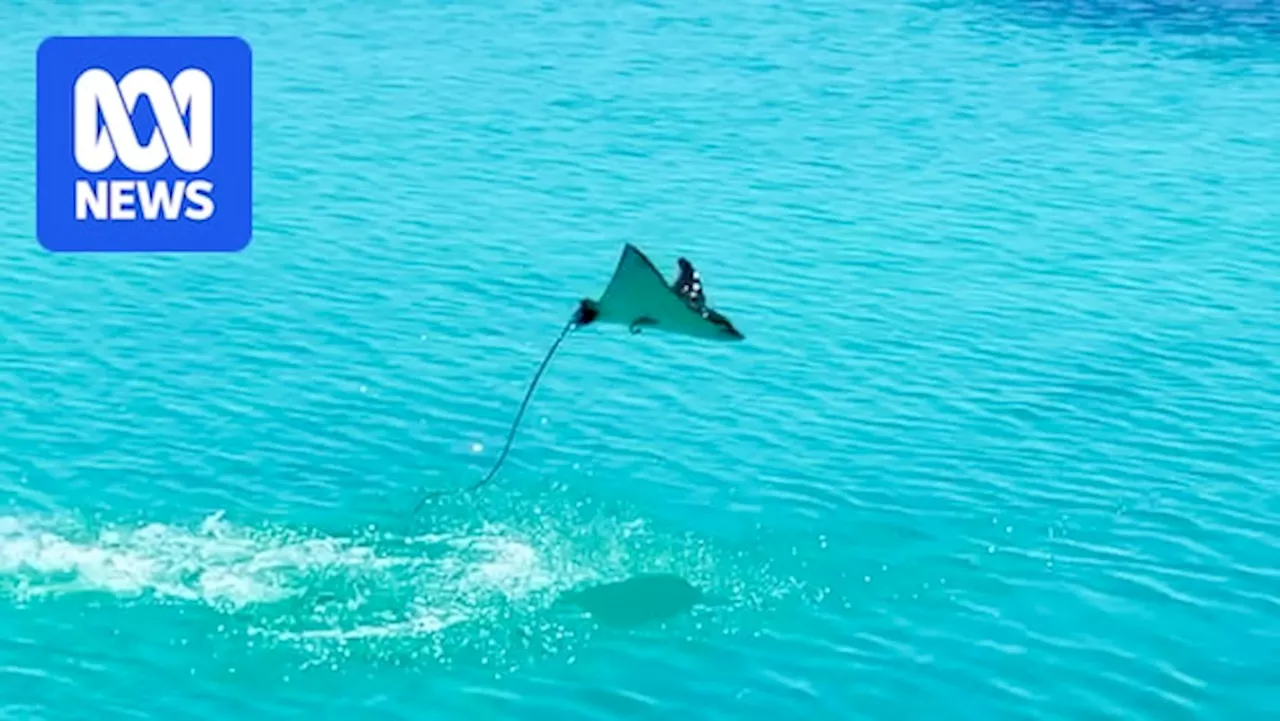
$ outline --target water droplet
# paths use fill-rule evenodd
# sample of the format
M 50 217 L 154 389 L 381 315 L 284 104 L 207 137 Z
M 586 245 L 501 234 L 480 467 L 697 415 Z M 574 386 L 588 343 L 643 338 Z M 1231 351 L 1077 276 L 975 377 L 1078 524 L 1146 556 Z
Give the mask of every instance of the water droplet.
M 471 450 L 476 453 L 483 451 L 484 447 L 482 443 L 476 442 L 471 445 Z

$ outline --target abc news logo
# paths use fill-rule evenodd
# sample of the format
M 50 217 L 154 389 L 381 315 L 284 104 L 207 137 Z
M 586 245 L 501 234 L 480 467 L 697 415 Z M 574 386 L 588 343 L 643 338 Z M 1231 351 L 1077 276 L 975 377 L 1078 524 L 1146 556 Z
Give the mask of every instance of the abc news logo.
M 234 252 L 247 247 L 252 235 L 252 50 L 238 37 L 111 37 L 48 37 L 37 50 L 37 224 L 37 237 L 44 248 L 56 252 Z
M 179 171 L 196 176 L 213 160 L 213 85 L 207 73 L 195 68 L 184 69 L 170 83 L 155 69 L 139 68 L 128 73 L 118 82 L 102 68 L 92 68 L 81 73 L 74 86 L 74 156 L 77 164 L 85 173 L 99 174 L 108 171 L 117 162 L 133 174 L 152 174 L 170 160 Z M 75 220 L 175 220 L 180 216 L 193 221 L 205 221 L 214 214 L 213 182 L 195 176 L 189 179 L 76 179 L 75 184 Z M 145 145 L 136 137 L 133 115 L 143 97 L 149 101 L 157 125 Z

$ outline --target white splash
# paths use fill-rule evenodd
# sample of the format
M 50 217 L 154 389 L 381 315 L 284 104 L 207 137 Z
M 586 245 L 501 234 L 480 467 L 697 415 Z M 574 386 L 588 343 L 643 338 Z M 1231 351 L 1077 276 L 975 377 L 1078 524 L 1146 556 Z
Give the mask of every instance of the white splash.
M 572 517 L 572 511 L 555 513 L 534 506 L 506 514 L 513 520 L 404 536 L 369 532 L 343 536 L 280 526 L 255 527 L 234 523 L 218 513 L 192 525 L 162 523 L 89 525 L 75 520 L 0 514 L 0 604 L 13 607 L 78 596 L 108 595 L 121 604 L 195 605 L 230 617 L 223 626 L 272 642 L 284 642 L 324 661 L 343 658 L 356 645 L 387 650 L 404 641 L 413 652 L 447 656 L 455 645 L 498 657 L 513 643 L 553 644 L 566 637 L 564 629 L 548 632 L 543 612 L 559 594 L 588 581 L 614 580 L 643 571 L 677 572 L 702 585 L 719 578 L 739 586 L 743 569 L 692 538 L 656 534 L 640 521 L 611 514 Z M 465 625 L 484 629 L 474 633 L 444 633 Z M 543 630 L 530 634 L 519 631 L 525 625 Z
M 351 611 L 366 606 L 386 605 L 392 599 L 425 606 L 415 618 L 392 625 L 402 631 L 428 632 L 471 618 L 489 596 L 519 600 L 552 588 L 558 580 L 536 549 L 494 527 L 481 534 L 456 536 L 424 535 L 380 544 L 376 538 L 336 538 L 275 529 L 257 529 L 231 524 L 216 514 L 194 528 L 158 523 L 137 526 L 109 525 L 96 530 L 40 519 L 0 515 L 0 595 L 9 595 L 21 602 L 68 594 L 103 593 L 123 598 L 151 597 L 160 600 L 194 602 L 230 612 L 295 600 L 311 602 L 321 588 L 329 603 Z

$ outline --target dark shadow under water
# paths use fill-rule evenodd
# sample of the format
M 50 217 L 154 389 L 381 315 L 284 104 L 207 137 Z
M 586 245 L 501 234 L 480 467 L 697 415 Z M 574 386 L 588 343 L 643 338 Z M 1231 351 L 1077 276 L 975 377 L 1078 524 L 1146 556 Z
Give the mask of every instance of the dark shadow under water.
M 564 593 L 556 600 L 556 606 L 563 608 L 572 607 L 580 610 L 602 625 L 623 628 L 633 627 L 662 621 L 690 611 L 696 606 L 710 603 L 710 599 L 700 590 L 676 574 L 638 574 L 621 581 L 596 585 Z

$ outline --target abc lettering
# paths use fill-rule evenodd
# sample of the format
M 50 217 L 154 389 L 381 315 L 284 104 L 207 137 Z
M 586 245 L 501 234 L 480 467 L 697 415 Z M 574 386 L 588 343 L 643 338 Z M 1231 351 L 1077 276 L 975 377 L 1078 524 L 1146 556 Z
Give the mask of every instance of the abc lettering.
M 153 173 L 169 161 L 181 172 L 193 175 L 205 169 L 213 158 L 213 86 L 208 74 L 194 67 L 181 71 L 170 84 L 161 73 L 149 68 L 138 68 L 125 75 L 118 84 L 107 71 L 93 67 L 80 75 L 74 86 L 74 154 L 77 165 L 87 173 L 106 174 L 116 162 L 136 174 Z M 128 178 L 80 179 L 75 181 L 75 216 L 77 220 L 177 220 L 180 215 L 191 221 L 205 221 L 214 214 L 213 183 L 194 177 L 171 181 Z M 136 135 L 130 117 L 144 94 L 151 103 L 157 126 L 144 145 Z

